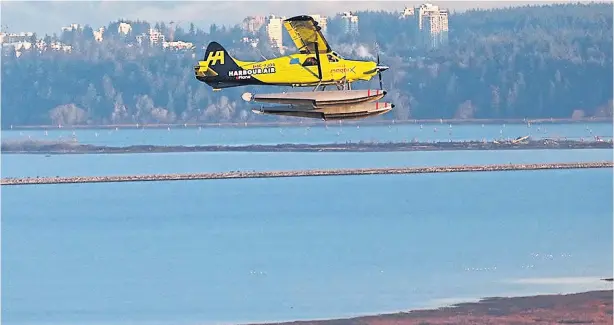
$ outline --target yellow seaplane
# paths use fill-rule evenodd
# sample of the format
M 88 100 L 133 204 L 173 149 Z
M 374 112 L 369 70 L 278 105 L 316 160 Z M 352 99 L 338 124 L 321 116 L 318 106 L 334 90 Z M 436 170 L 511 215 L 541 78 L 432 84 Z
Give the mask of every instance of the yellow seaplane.
M 284 20 L 284 25 L 297 48 L 297 53 L 258 62 L 242 61 L 234 58 L 217 42 L 208 43 L 204 58 L 194 68 L 196 79 L 207 84 L 216 91 L 226 88 L 257 85 L 268 86 L 314 87 L 312 92 L 287 92 L 255 95 L 250 93 L 244 93 L 242 97 L 246 102 L 283 104 L 281 106 L 253 109 L 253 113 L 318 118 L 326 120 L 335 119 L 361 118 L 385 113 L 394 108 L 393 104 L 385 102 L 377 102 L 387 94 L 382 88 L 381 73 L 389 68 L 379 64 L 379 54 L 377 58 L 377 62 L 345 59 L 333 51 L 324 37 L 318 24 L 311 16 L 301 15 Z M 377 73 L 379 77 L 380 89 L 352 90 L 350 85 L 355 81 L 370 81 Z M 336 90 L 325 90 L 326 86 L 336 86 Z

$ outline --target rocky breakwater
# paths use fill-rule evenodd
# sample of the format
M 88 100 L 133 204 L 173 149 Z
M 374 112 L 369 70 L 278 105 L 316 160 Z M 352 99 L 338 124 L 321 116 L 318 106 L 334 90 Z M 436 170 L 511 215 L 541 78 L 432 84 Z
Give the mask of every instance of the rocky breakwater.
M 455 166 L 412 167 L 392 168 L 339 169 L 327 170 L 267 171 L 237 171 L 214 173 L 168 174 L 105 176 L 84 176 L 48 177 L 3 178 L 1 185 L 24 185 L 47 184 L 83 183 L 122 182 L 153 181 L 205 180 L 218 179 L 298 177 L 321 176 L 373 175 L 380 174 L 410 174 L 433 173 L 462 172 L 507 171 L 536 170 L 593 168 L 614 168 L 614 162 L 556 163 L 528 164 L 471 165 Z

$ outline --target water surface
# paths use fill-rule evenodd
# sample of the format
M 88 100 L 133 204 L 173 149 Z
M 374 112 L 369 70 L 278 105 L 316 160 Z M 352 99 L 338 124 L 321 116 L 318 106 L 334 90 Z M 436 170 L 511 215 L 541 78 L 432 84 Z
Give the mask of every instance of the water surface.
M 338 317 L 419 307 L 438 299 L 489 296 L 510 292 L 523 293 L 561 289 L 513 282 L 521 278 L 600 277 L 612 275 L 612 169 L 584 170 L 364 176 L 106 184 L 79 184 L 2 187 L 2 313 L 5 324 L 121 324 L 192 324 Z
M 279 153 L 233 152 L 171 153 L 141 154 L 94 154 L 72 155 L 53 155 L 49 157 L 39 154 L 2 154 L 2 177 L 49 176 L 91 176 L 172 173 L 220 172 L 233 170 L 250 171 L 267 171 L 317 169 L 425 166 L 473 165 L 488 164 L 612 161 L 612 149 L 582 149 L 562 150 L 442 151 L 412 152 L 361 152 L 309 153 L 293 152 Z

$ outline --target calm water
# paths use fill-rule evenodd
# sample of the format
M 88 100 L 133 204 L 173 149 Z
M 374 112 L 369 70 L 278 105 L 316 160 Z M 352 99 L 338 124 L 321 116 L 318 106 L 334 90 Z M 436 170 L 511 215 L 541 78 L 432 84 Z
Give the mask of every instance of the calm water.
M 414 124 L 379 126 L 357 126 L 332 125 L 327 128 L 323 127 L 231 128 L 204 128 L 200 130 L 195 128 L 157 129 L 80 130 L 60 129 L 28 131 L 20 131 L 2 130 L 2 139 L 37 139 L 56 140 L 60 139 L 69 140 L 75 138 L 81 143 L 118 146 L 139 144 L 162 145 L 205 145 L 210 144 L 231 145 L 294 143 L 338 143 L 366 141 L 393 142 L 418 140 L 423 141 L 474 140 L 509 138 L 530 135 L 534 138 L 549 138 L 564 137 L 576 139 L 591 139 L 595 136 L 600 136 L 606 139 L 612 137 L 613 123 L 590 124 L 534 124 L 530 126 L 517 124 L 509 125 L 455 125 L 451 127 L 446 124 Z
M 544 277 L 602 277 L 612 274 L 612 170 L 593 170 L 338 177 L 109 184 L 2 187 L 2 314 L 5 324 L 122 324 L 197 324 L 335 317 L 420 307 L 448 299 L 585 289 L 596 284 L 565 281 L 546 286 Z M 521 284 L 519 280 L 538 277 L 541 284 Z
M 292 153 L 218 152 L 186 153 L 73 155 L 54 155 L 50 157 L 40 155 L 2 154 L 1 177 L 100 175 L 143 174 L 154 173 L 183 173 L 216 172 L 235 170 L 279 170 L 386 167 L 421 166 L 523 163 L 602 161 L 612 160 L 613 151 L 609 149 L 581 149 L 577 150 L 524 150 L 478 151 L 401 152 L 345 153 Z
M 105 184 L 73 184 L 2 188 L 2 321 L 7 324 L 210 324 L 341 317 L 425 307 L 487 296 L 579 291 L 612 285 L 594 280 L 612 274 L 612 169 L 591 170 L 367 176 Z M 238 170 L 264 170 L 590 161 L 612 159 L 612 150 L 532 150 L 524 151 L 476 151 L 360 153 L 228 153 L 72 155 L 2 155 L 2 176 L 89 175 L 200 172 Z M 427 132 L 433 141 L 433 127 L 449 130 L 446 126 L 418 126 L 345 128 L 337 137 L 338 127 L 304 129 L 292 128 L 202 130 L 114 131 L 76 131 L 78 141 L 114 145 L 149 143 L 166 144 L 321 142 L 370 140 L 389 141 Z M 464 140 L 499 136 L 500 126 L 472 127 L 454 126 L 452 131 Z M 560 127 L 549 125 L 546 136 L 558 131 L 577 138 L 591 133 L 581 125 Z M 2 137 L 45 136 L 43 132 L 2 131 Z M 611 125 L 590 125 L 594 134 L 612 135 Z M 526 126 L 505 126 L 511 137 L 525 135 Z M 50 130 L 46 137 L 60 137 Z

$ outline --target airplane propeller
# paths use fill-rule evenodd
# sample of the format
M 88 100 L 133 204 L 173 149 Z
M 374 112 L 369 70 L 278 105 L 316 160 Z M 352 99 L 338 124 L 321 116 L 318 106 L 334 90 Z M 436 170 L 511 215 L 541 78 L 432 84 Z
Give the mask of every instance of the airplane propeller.
M 381 71 L 379 68 L 380 66 L 380 57 L 378 52 L 377 56 L 377 60 L 378 74 L 379 80 L 380 90 L 383 90 L 383 85 Z
M 376 41 L 375 47 L 376 45 L 377 57 L 377 61 L 376 68 L 375 70 L 378 74 L 380 89 L 381 90 L 383 90 L 383 85 L 382 76 L 381 72 L 388 70 L 390 68 L 387 66 L 383 66 L 380 64 L 380 60 L 379 47 Z

